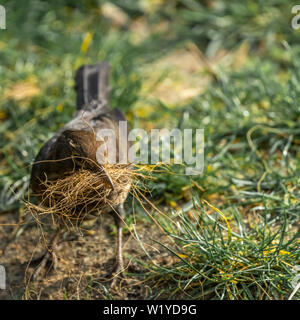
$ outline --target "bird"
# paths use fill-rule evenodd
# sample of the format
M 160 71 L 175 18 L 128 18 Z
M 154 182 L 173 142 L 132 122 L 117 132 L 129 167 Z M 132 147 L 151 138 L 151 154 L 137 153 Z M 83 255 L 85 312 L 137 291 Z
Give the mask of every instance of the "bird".
M 124 268 L 122 249 L 122 230 L 125 212 L 124 209 L 124 203 L 129 193 L 132 181 L 128 180 L 125 185 L 120 186 L 116 186 L 97 157 L 97 150 L 105 141 L 97 141 L 97 134 L 104 129 L 109 129 L 113 131 L 118 142 L 127 140 L 128 130 L 124 136 L 120 136 L 119 129 L 119 124 L 121 120 L 127 123 L 125 116 L 118 108 L 111 108 L 109 104 L 109 75 L 110 67 L 107 62 L 100 62 L 93 65 L 83 65 L 76 71 L 75 78 L 75 88 L 77 95 L 77 107 L 73 118 L 53 135 L 48 141 L 44 143 L 37 155 L 33 163 L 30 180 L 30 186 L 34 194 L 38 196 L 44 193 L 45 187 L 45 181 L 55 181 L 77 170 L 84 168 L 91 171 L 95 170 L 95 166 L 101 166 L 105 179 L 106 186 L 110 191 L 110 196 L 114 201 L 114 206 L 105 206 L 99 210 L 95 209 L 91 216 L 97 217 L 101 214 L 107 213 L 113 216 L 117 231 L 115 262 L 109 276 L 120 273 Z M 35 271 L 33 277 L 36 278 L 49 261 L 52 260 L 52 265 L 55 269 L 58 263 L 55 251 L 57 244 L 62 232 L 63 227 L 59 225 L 58 229 L 47 246 L 46 252 L 39 258 L 34 261 L 40 261 L 38 268 Z M 129 144 L 121 143 L 116 143 L 116 161 L 118 162 L 120 154 L 128 152 Z M 80 161 L 80 159 L 89 159 L 90 161 Z M 78 157 L 75 162 L 76 154 Z

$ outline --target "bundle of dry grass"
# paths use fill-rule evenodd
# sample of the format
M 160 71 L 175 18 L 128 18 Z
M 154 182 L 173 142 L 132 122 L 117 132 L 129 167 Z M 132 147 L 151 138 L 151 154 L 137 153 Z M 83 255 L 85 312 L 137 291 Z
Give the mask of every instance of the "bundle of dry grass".
M 50 215 L 54 223 L 59 222 L 68 225 L 77 226 L 91 215 L 98 215 L 110 211 L 125 200 L 133 180 L 140 174 L 132 169 L 129 165 L 119 164 L 108 164 L 101 166 L 97 166 L 97 170 L 92 171 L 85 168 L 70 173 L 60 179 L 54 180 L 47 180 L 42 182 L 43 186 L 41 194 L 36 195 L 41 199 L 38 205 L 28 202 L 27 209 L 34 217 L 38 222 L 42 218 Z

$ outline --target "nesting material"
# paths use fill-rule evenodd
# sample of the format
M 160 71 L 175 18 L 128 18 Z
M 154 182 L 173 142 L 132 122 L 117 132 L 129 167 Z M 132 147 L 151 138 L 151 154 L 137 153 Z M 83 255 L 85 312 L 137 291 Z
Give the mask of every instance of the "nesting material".
M 46 180 L 41 183 L 43 187 L 41 193 L 37 195 L 41 201 L 38 205 L 28 202 L 26 206 L 28 211 L 39 221 L 46 216 L 51 216 L 53 221 L 74 226 L 77 226 L 91 215 L 95 216 L 112 210 L 126 199 L 133 180 L 139 174 L 128 165 L 120 164 L 108 164 L 101 166 L 97 166 L 97 169 L 92 171 L 84 168 L 70 173 L 60 179 L 54 180 Z

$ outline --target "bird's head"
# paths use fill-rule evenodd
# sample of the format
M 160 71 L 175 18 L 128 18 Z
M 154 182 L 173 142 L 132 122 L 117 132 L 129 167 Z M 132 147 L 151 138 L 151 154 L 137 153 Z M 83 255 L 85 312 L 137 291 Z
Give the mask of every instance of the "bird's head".
M 57 159 L 63 159 L 72 157 L 73 158 L 82 159 L 86 158 L 95 161 L 96 159 L 97 141 L 94 133 L 92 132 L 81 130 L 67 130 L 62 132 L 58 139 L 56 144 L 55 157 Z

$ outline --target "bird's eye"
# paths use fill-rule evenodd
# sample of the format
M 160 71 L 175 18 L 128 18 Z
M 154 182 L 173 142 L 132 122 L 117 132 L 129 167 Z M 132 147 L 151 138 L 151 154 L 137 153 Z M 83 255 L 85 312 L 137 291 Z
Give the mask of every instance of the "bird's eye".
M 68 142 L 71 146 L 75 148 L 75 144 L 73 140 L 71 139 L 69 139 Z

